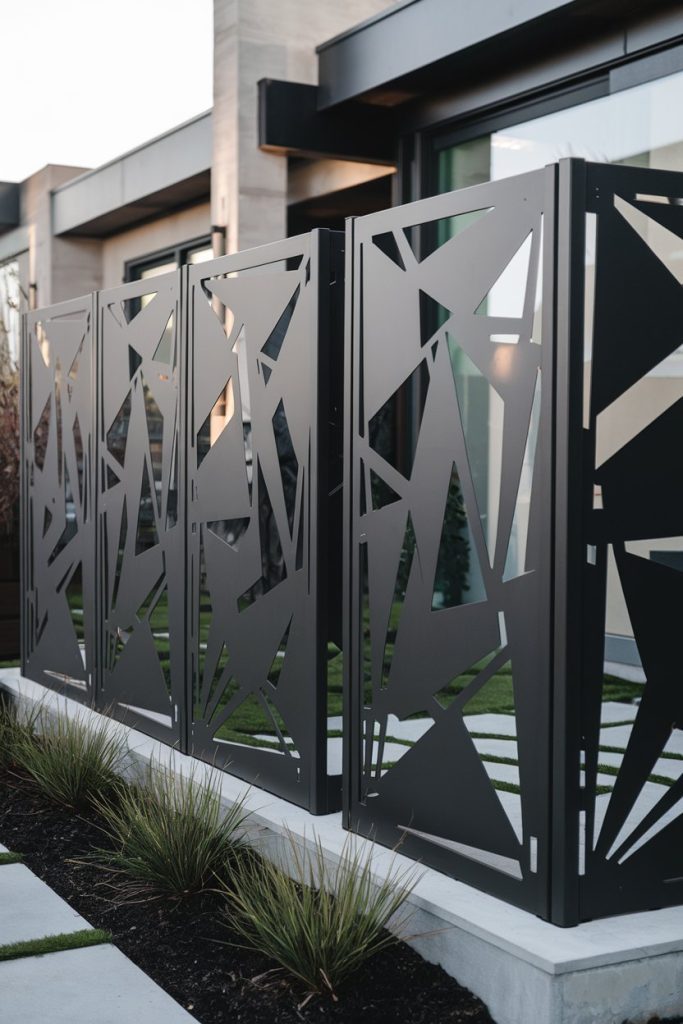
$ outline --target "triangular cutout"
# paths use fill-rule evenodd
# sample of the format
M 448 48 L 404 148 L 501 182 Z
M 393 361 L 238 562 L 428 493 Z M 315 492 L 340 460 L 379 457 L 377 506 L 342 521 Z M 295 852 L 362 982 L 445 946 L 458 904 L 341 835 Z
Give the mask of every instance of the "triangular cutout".
M 48 567 L 52 564 L 77 534 L 78 530 L 78 524 L 76 519 L 75 504 L 67 466 L 64 464 L 64 494 L 65 516 L 65 526 L 57 542 L 48 559 Z
M 78 375 L 80 360 L 82 355 L 85 336 L 85 334 L 81 341 L 70 367 L 68 374 L 69 379 L 73 382 L 76 382 Z
M 209 717 L 214 713 L 218 706 L 224 706 L 237 689 L 236 683 L 233 677 L 229 675 L 230 655 L 226 642 L 222 639 L 219 652 L 214 664 L 210 679 L 208 675 L 211 667 L 207 656 L 202 666 L 203 671 L 201 675 L 202 689 L 196 704 L 195 714 L 198 719 Z
M 161 504 L 163 489 L 163 457 L 164 435 L 164 418 L 152 391 L 148 383 L 142 378 L 150 456 L 154 485 L 154 491 L 157 503 L 157 509 L 161 516 Z
M 533 478 L 540 419 L 541 389 L 541 373 L 538 371 L 519 482 L 512 525 L 508 545 L 503 577 L 505 581 L 523 574 L 526 570 L 528 537 Z
M 478 315 L 518 319 L 523 316 L 525 303 L 533 234 L 531 230 L 501 272 L 475 310 Z
M 174 312 L 171 312 L 169 316 L 160 340 L 151 358 L 155 361 L 170 365 L 172 361 L 173 351 L 173 344 Z
M 372 241 L 390 260 L 402 270 L 405 271 L 405 265 L 396 240 L 394 233 L 390 231 L 372 236 Z
M 158 604 L 166 588 L 165 571 L 165 565 L 159 576 L 152 587 L 143 599 L 136 612 L 136 617 L 138 621 L 142 621 L 152 613 Z M 163 624 L 164 628 L 168 628 L 166 620 Z M 159 629 L 159 623 L 155 623 L 155 628 Z
M 251 605 L 260 597 L 266 594 L 286 578 L 287 572 L 277 523 L 261 467 L 259 462 L 258 467 L 258 489 L 259 525 L 262 575 L 238 597 L 238 611 L 242 612 Z
M 132 379 L 143 361 L 142 356 L 138 353 L 136 349 L 129 345 L 128 347 L 129 369 L 129 379 Z
M 48 397 L 35 429 L 33 438 L 34 446 L 34 463 L 38 469 L 43 470 L 49 436 L 52 401 L 51 395 Z
M 453 462 L 446 501 L 432 595 L 432 610 L 454 607 L 486 600 L 485 588 L 476 548 L 473 542 L 467 513 L 464 502 L 459 474 Z
M 140 495 L 140 503 L 138 513 L 135 554 L 138 555 L 159 543 L 156 525 L 154 503 L 146 460 L 143 464 L 143 472 Z
M 74 444 L 74 452 L 76 463 L 78 483 L 79 497 L 80 503 L 83 504 L 84 452 L 81 430 L 78 415 L 76 415 L 72 428 Z
M 394 502 L 401 500 L 401 496 L 392 488 L 372 469 L 370 469 L 370 478 L 373 510 L 378 510 Z
M 291 616 L 280 641 L 277 650 L 267 674 L 267 681 L 276 689 L 286 656 L 293 616 Z
M 477 701 L 476 697 L 481 687 L 475 685 L 483 672 L 494 658 L 498 655 L 501 648 L 497 648 L 466 669 L 461 672 L 433 694 L 433 698 L 442 710 L 446 710 L 462 693 L 465 707 L 470 701 L 473 705 L 468 709 L 467 714 L 474 714 L 487 711 L 486 698 L 482 701 Z M 466 691 L 472 687 L 472 696 L 468 697 Z M 500 705 L 496 703 L 494 708 L 497 713 L 500 709 Z M 490 710 L 494 710 L 493 703 Z
M 286 307 L 262 348 L 261 351 L 273 360 L 277 360 L 294 312 L 300 293 L 301 285 L 298 285 L 294 293 L 290 299 Z
M 504 415 L 504 401 L 464 350 L 448 332 L 447 344 L 476 500 L 489 557 L 493 561 L 496 544 L 500 496 L 500 473 L 489 473 L 489 466 L 502 466 Z
M 494 207 L 489 207 L 431 221 L 424 224 L 407 227 L 403 229 L 406 238 L 416 258 L 421 262 L 452 238 L 480 220 L 483 216 L 491 211 Z M 417 232 L 416 227 L 420 227 L 421 231 Z M 417 243 L 419 237 L 419 252 Z
M 120 479 L 111 467 L 107 464 L 106 471 L 106 488 L 109 489 L 117 485 L 120 481 Z
M 230 422 L 234 414 L 235 406 L 232 376 L 222 388 L 208 415 L 204 421 L 197 435 L 196 441 L 197 461 L 197 469 L 201 466 L 204 459 Z
M 426 345 L 435 334 L 451 316 L 450 311 L 426 292 L 420 289 L 419 296 L 420 336 L 422 346 Z
M 213 738 L 225 741 L 246 744 L 250 746 L 277 747 L 276 731 L 272 719 L 256 692 L 248 692 L 216 730 Z M 232 696 L 238 691 L 236 684 L 230 687 Z M 227 704 L 224 693 L 221 698 L 221 702 Z M 269 739 L 262 739 L 265 735 Z
M 241 539 L 246 532 L 250 523 L 250 517 L 237 517 L 239 518 L 226 519 L 207 522 L 207 529 L 216 537 L 235 551 L 239 550 L 240 543 Z
M 299 520 L 298 525 L 295 569 L 298 571 L 303 568 L 304 558 L 304 521 L 305 479 L 305 468 L 302 467 L 302 478 L 301 495 L 299 509 Z
M 272 368 L 262 361 L 260 364 L 261 368 L 263 374 L 264 384 L 267 385 L 269 380 L 272 373 Z
M 116 304 L 111 304 L 110 308 L 114 317 L 119 323 L 121 322 L 116 312 L 120 312 L 126 325 L 130 324 L 135 318 L 158 294 L 155 290 L 133 299 L 127 299 L 121 300 L 117 309 Z
M 128 531 L 128 521 L 126 496 L 124 492 L 123 500 L 118 543 L 116 563 L 116 570 L 114 575 L 111 604 L 109 611 L 111 612 L 116 606 L 119 585 L 123 569 Z
M 131 411 L 131 392 L 129 391 L 107 433 L 107 446 L 108 450 L 121 466 L 124 467 L 128 433 Z
M 402 547 L 400 552 L 394 589 L 385 636 L 382 661 L 381 684 L 382 690 L 388 686 L 397 633 L 405 599 L 414 558 L 417 550 L 416 536 L 411 513 L 408 512 Z
M 283 495 L 287 512 L 290 535 L 293 531 L 296 508 L 296 501 L 299 466 L 294 448 L 282 399 L 281 399 L 272 418 L 273 433 L 277 452 L 282 483 Z
M 413 372 L 387 400 L 369 422 L 369 442 L 371 447 L 383 458 L 397 469 L 408 480 L 411 476 L 429 384 L 429 371 L 424 358 Z M 413 410 L 415 421 L 415 428 L 411 430 L 405 444 L 398 445 L 396 425 L 399 413 L 404 414 L 408 408 Z
M 44 538 L 48 531 L 52 521 L 53 517 L 51 511 L 47 508 L 44 509 L 43 526 L 42 535 Z

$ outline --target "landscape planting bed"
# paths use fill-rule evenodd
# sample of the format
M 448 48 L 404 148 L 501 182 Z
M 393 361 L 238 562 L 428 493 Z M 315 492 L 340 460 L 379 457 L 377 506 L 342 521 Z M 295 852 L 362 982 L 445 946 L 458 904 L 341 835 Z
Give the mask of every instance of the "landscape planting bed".
M 377 1024 L 494 1024 L 484 1004 L 437 967 L 427 963 L 405 945 L 397 946 L 371 960 L 355 977 L 336 1004 L 329 998 L 313 1000 L 299 1009 L 304 995 L 273 971 L 273 963 L 259 954 L 225 944 L 235 940 L 219 918 L 219 897 L 204 896 L 177 905 L 160 900 L 124 905 L 115 903 L 106 885 L 111 875 L 78 861 L 91 847 L 103 844 L 95 816 L 79 816 L 41 796 L 29 782 L 14 773 L 0 770 L 0 842 L 23 855 L 26 865 L 94 926 L 111 932 L 116 946 L 203 1024 L 238 1022 L 251 1024 L 291 1024 L 302 1021 L 333 1021 L 339 1024 L 353 1024 L 366 1017 Z

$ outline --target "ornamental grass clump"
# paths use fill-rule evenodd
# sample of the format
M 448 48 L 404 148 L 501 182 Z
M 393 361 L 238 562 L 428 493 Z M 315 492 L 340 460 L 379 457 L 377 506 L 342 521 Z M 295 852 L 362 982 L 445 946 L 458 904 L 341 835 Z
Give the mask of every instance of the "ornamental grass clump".
M 242 839 L 244 824 L 249 815 L 244 806 L 245 796 L 226 810 L 221 806 L 220 779 L 214 774 L 206 781 L 198 781 L 195 767 L 187 777 L 179 777 L 169 768 L 152 763 L 144 772 L 138 784 L 120 787 L 114 800 L 98 803 L 102 829 L 109 841 L 109 846 L 94 851 L 93 858 L 99 866 L 113 872 L 115 880 L 112 884 L 124 902 L 164 897 L 179 898 L 203 892 L 216 885 L 216 876 L 224 877 L 229 874 L 245 849 Z
M 20 714 L 16 703 L 6 695 L 0 695 L 0 768 L 12 768 L 17 762 L 17 749 L 22 742 L 30 741 L 35 732 L 38 711 L 33 710 Z
M 128 760 L 128 749 L 124 738 L 108 719 L 92 719 L 80 713 L 72 717 L 62 714 L 51 714 L 42 708 L 36 719 L 36 730 L 19 738 L 14 749 L 14 761 L 46 795 L 59 802 L 80 811 L 88 808 L 116 789 L 119 775 L 125 770 Z
M 329 866 L 320 841 L 316 839 L 312 849 L 302 849 L 294 836 L 286 833 L 287 860 L 277 864 L 256 856 L 239 864 L 224 889 L 226 904 L 226 923 L 242 940 L 241 945 L 260 951 L 274 960 L 306 988 L 305 1003 L 316 994 L 329 993 L 336 1001 L 339 988 L 371 957 L 408 936 L 406 927 L 410 916 L 396 917 L 417 882 L 414 869 L 398 872 L 391 868 L 384 880 L 374 881 L 372 874 L 372 850 L 364 853 L 352 839 L 346 841 L 338 865 Z M 392 921 L 392 933 L 386 929 Z

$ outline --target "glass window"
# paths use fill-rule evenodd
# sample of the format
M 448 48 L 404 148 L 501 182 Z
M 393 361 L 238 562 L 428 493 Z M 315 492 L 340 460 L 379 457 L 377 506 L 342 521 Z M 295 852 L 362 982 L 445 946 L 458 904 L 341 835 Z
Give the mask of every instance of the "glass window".
M 190 264 L 199 264 L 213 259 L 213 250 L 210 245 L 196 248 L 188 251 L 183 262 Z
M 143 280 L 155 277 L 175 270 L 184 265 L 202 263 L 213 258 L 211 239 L 207 237 L 183 243 L 152 255 L 131 261 L 126 264 L 126 272 L 125 277 L 126 281 Z
M 438 159 L 438 191 L 442 192 L 535 169 L 565 157 L 581 157 L 594 162 L 620 163 L 660 169 L 683 170 L 683 122 L 676 114 L 683 106 L 683 72 L 505 128 L 490 134 L 441 150 Z
M 146 267 L 140 270 L 138 277 L 142 280 L 155 277 L 176 270 L 178 265 L 175 260 L 171 261 L 167 261 Z
M 580 157 L 590 161 L 669 170 L 683 171 L 683 121 L 678 113 L 683 107 L 683 73 L 678 73 L 620 92 L 510 126 L 439 150 L 436 169 L 438 191 L 443 192 L 534 170 L 565 157 Z M 683 395 L 683 345 L 599 415 L 597 425 L 597 465 L 601 464 Z M 619 212 L 669 269 L 675 278 L 683 284 L 683 246 L 678 238 L 624 200 Z M 589 393 L 592 355 L 591 338 L 595 268 L 595 215 L 588 214 L 586 228 L 586 270 L 585 395 Z M 606 627 L 608 634 L 632 638 L 633 633 L 611 554 L 610 557 Z M 485 392 L 469 388 L 470 401 L 464 415 L 488 435 L 487 447 L 492 450 L 495 440 L 490 402 Z M 672 540 L 630 542 L 629 550 L 656 560 L 683 559 L 683 538 Z M 441 229 L 451 235 L 454 229 L 446 223 Z M 595 507 L 601 507 L 601 494 L 595 494 Z M 518 268 L 519 281 L 523 281 L 524 269 Z M 523 481 L 530 477 L 526 466 Z M 683 203 L 683 197 L 669 201 Z

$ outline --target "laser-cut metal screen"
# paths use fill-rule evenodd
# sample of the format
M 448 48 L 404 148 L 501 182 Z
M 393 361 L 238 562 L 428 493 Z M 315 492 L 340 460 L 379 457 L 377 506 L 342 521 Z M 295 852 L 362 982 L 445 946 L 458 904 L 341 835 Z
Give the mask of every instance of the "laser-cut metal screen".
M 168 742 L 180 742 L 183 735 L 185 698 L 185 537 L 180 475 L 182 471 L 180 405 L 185 386 L 181 362 L 180 271 L 98 293 L 98 515 L 101 670 L 98 705 L 111 707 L 129 723 Z
M 188 448 L 192 713 L 189 738 L 192 751 L 267 789 L 317 811 L 328 810 L 327 714 L 328 664 L 333 688 L 335 667 L 341 683 L 338 624 L 328 603 L 327 529 L 331 514 L 329 493 L 340 482 L 341 350 L 341 312 L 334 294 L 339 291 L 342 236 L 322 232 L 190 268 L 188 277 L 190 396 Z M 333 751 L 329 771 L 340 787 L 341 757 L 335 767 Z M 340 685 L 329 696 L 340 703 Z M 329 436 L 329 421 L 336 425 L 336 434 Z M 336 466 L 328 466 L 336 448 Z
M 582 442 L 569 445 L 566 474 L 576 487 L 568 511 L 569 563 L 575 567 L 567 576 L 567 669 L 561 684 L 575 693 L 574 681 L 581 678 L 580 701 L 569 702 L 564 728 L 567 739 L 566 772 L 557 782 L 566 785 L 570 827 L 565 835 L 564 854 L 572 877 L 565 893 L 565 913 L 571 921 L 683 902 L 683 691 L 680 680 L 680 632 L 683 610 L 683 478 L 680 471 L 683 431 L 683 174 L 575 163 L 571 168 L 565 203 L 573 249 L 580 263 L 567 287 L 576 322 L 570 325 L 567 404 L 557 412 L 567 417 L 570 433 Z M 615 699 L 615 682 L 604 675 L 605 633 L 634 637 L 642 681 L 638 702 L 624 704 Z
M 50 686 L 57 686 L 76 699 L 92 700 L 95 638 L 94 564 L 95 514 L 94 508 L 95 448 L 93 433 L 93 298 L 89 296 L 26 314 L 23 329 L 22 390 L 23 477 L 22 482 L 23 599 L 22 662 L 24 675 Z
M 319 814 L 341 802 L 341 601 L 339 596 L 342 457 L 343 234 L 321 232 L 137 282 L 27 315 L 24 328 L 23 401 L 24 673 L 92 704 L 149 734 L 212 761 Z M 327 755 L 328 712 L 337 719 L 330 759 Z
M 319 231 L 25 315 L 22 345 L 23 672 L 317 813 L 336 807 L 343 773 L 346 825 L 410 855 L 558 924 L 683 902 L 683 715 L 676 640 L 683 603 L 683 499 L 677 454 L 683 434 L 683 174 L 566 162 L 535 172 L 359 218 L 350 224 L 346 244 L 346 356 L 342 375 L 342 237 Z M 614 679 L 607 659 L 615 637 L 637 653 L 630 679 Z M 342 462 L 342 392 L 348 410 Z M 342 646 L 346 653 L 342 716 Z
M 549 509 L 552 354 L 553 168 L 361 218 L 353 226 L 354 311 L 351 326 L 350 403 L 350 718 L 348 724 L 351 796 L 347 813 L 350 826 L 393 846 L 404 835 L 403 852 L 540 913 L 545 912 L 548 872 L 549 749 L 537 737 L 549 731 Z

